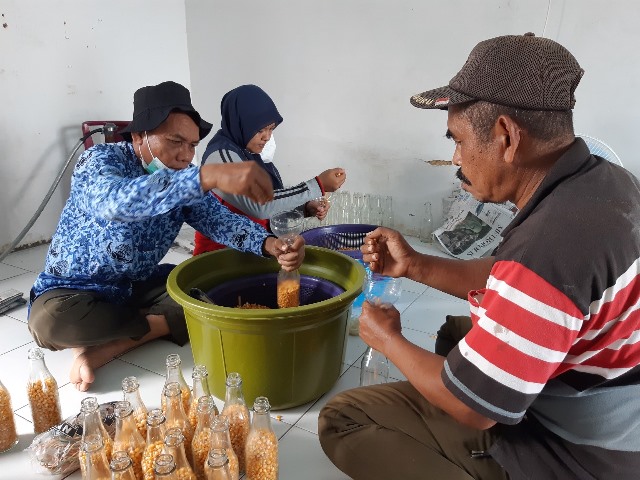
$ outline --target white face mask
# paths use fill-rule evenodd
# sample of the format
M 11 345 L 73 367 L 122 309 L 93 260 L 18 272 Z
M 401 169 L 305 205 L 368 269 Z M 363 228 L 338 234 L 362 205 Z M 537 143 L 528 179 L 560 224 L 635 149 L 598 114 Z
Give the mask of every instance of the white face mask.
M 272 162 L 275 154 L 276 146 L 275 140 L 273 132 L 269 141 L 265 145 L 260 155 L 264 163 Z
M 150 146 L 148 140 L 147 132 L 145 130 L 145 138 L 147 146 L 153 160 L 148 164 L 145 162 L 140 151 L 141 160 L 144 168 L 150 174 L 156 171 L 169 168 L 165 164 L 161 162 L 159 158 L 154 155 L 151 151 Z

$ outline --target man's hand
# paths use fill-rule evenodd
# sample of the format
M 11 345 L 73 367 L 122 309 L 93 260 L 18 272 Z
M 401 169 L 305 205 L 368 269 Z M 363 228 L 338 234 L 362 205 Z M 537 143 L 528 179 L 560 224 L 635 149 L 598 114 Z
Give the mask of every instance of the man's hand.
M 326 170 L 319 175 L 318 176 L 323 188 L 324 188 L 325 192 L 333 192 L 340 188 L 346 179 L 346 173 L 344 169 L 340 168 L 334 168 L 332 169 Z
M 388 304 L 384 304 L 377 306 L 365 301 L 362 306 L 362 312 L 359 318 L 359 334 L 363 341 L 374 349 L 386 355 L 385 351 L 385 347 L 393 337 L 401 336 L 401 330 L 400 313 L 396 308 Z
M 298 235 L 292 245 L 290 245 L 275 237 L 269 237 L 265 240 L 264 249 L 266 252 L 276 258 L 284 270 L 291 271 L 298 269 L 304 260 L 305 252 L 304 247 L 305 243 L 303 238 Z
M 379 227 L 365 237 L 364 243 L 361 247 L 364 262 L 369 264 L 369 268 L 374 272 L 394 277 L 400 277 L 407 276 L 407 272 L 411 262 L 416 253 L 414 249 L 410 246 L 399 232 L 383 227 Z
M 258 165 L 253 161 L 242 161 L 244 162 L 219 164 L 205 164 L 200 169 L 200 179 L 201 185 L 204 191 L 208 191 L 214 188 L 226 193 L 236 195 L 243 195 L 260 204 L 264 204 L 273 199 L 273 189 L 272 182 L 268 174 Z

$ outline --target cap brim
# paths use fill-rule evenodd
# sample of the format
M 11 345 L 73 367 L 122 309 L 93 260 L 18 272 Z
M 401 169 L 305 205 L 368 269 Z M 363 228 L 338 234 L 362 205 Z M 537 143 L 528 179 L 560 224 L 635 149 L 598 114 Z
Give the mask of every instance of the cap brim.
M 210 132 L 212 128 L 212 124 L 204 120 L 195 109 L 189 106 L 175 106 L 175 107 L 155 109 L 145 112 L 145 114 L 137 116 L 126 126 L 118 132 L 125 140 L 131 142 L 132 138 L 131 133 L 136 132 L 149 131 L 154 129 L 164 122 L 172 111 L 178 111 L 189 114 L 193 114 L 192 118 L 198 127 L 200 140 L 206 137 Z
M 452 89 L 450 86 L 445 86 L 414 95 L 410 99 L 410 103 L 417 108 L 428 109 L 446 109 L 450 106 L 476 100 L 476 99 Z

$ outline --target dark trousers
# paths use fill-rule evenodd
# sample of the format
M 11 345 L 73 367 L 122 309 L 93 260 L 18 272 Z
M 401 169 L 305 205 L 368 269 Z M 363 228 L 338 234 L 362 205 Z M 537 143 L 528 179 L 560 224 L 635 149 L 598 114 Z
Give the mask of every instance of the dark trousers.
M 179 345 L 187 344 L 188 338 L 183 308 L 169 297 L 166 288 L 166 277 L 156 277 L 151 280 L 134 283 L 133 294 L 126 304 L 116 304 L 104 300 L 97 292 L 62 288 L 48 291 L 37 297 L 31 306 L 28 324 L 30 332 L 39 346 L 51 350 L 60 350 L 68 348 L 96 346 L 115 340 L 124 338 L 139 339 L 149 332 L 150 328 L 146 318 L 147 314 L 164 315 L 169 325 L 170 339 Z
M 499 436 L 500 425 L 483 431 L 461 425 L 443 411 L 429 403 L 410 383 L 405 381 L 349 390 L 332 398 L 320 412 L 319 421 L 320 442 L 324 451 L 336 466 L 356 480 L 387 480 L 392 479 L 415 480 L 506 480 L 508 475 L 493 458 L 471 458 L 471 451 L 487 451 Z M 471 322 L 469 318 L 448 316 L 447 321 L 440 329 L 436 349 L 445 354 L 470 330 Z

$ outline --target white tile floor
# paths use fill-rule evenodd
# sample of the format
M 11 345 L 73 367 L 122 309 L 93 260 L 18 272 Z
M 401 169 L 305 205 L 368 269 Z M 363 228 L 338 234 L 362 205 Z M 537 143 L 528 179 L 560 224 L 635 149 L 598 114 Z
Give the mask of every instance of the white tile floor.
M 332 389 L 317 400 L 289 410 L 274 412 L 273 426 L 280 440 L 280 479 L 330 480 L 347 479 L 325 456 L 320 446 L 317 433 L 317 422 L 319 411 L 329 398 L 338 392 L 357 386 L 359 382 L 359 364 L 366 347 L 359 337 L 350 336 L 341 375 Z M 29 463 L 29 454 L 25 451 L 34 437 L 26 392 L 28 372 L 27 350 L 35 345 L 27 329 L 27 308 L 22 307 L 6 313 L 0 317 L 0 378 L 11 394 L 20 441 L 13 449 L 0 455 L 0 479 L 35 479 L 64 477 L 45 477 L 33 473 Z M 193 362 L 190 346 L 179 347 L 167 341 L 159 340 L 145 345 L 115 359 L 97 371 L 97 379 L 89 392 L 101 402 L 121 399 L 121 380 L 126 376 L 135 375 L 140 381 L 142 398 L 148 407 L 158 407 L 165 373 L 164 361 L 168 353 L 180 353 L 186 378 L 190 380 Z M 466 302 L 420 284 L 404 279 L 402 296 L 397 305 L 402 314 L 403 330 L 409 339 L 419 345 L 432 350 L 434 346 L 435 334 L 446 314 L 469 314 Z M 38 272 L 42 269 L 48 246 L 41 246 L 10 254 L 0 265 L 0 291 L 13 288 L 28 294 Z M 78 413 L 81 399 L 89 394 L 77 392 L 67 379 L 71 358 L 69 351 L 47 352 L 45 359 L 59 386 L 63 418 Z M 179 263 L 190 256 L 183 248 L 175 248 L 165 258 L 166 262 Z M 422 244 L 415 238 L 407 238 L 416 250 L 442 255 L 435 247 Z M 397 368 L 392 367 L 391 376 L 396 379 L 405 379 Z M 77 471 L 63 478 L 80 479 L 81 474 Z M 222 408 L 223 400 L 217 399 L 218 407 Z M 281 415 L 281 422 L 275 419 L 276 415 Z

